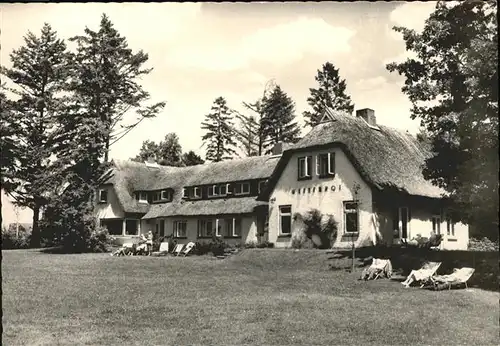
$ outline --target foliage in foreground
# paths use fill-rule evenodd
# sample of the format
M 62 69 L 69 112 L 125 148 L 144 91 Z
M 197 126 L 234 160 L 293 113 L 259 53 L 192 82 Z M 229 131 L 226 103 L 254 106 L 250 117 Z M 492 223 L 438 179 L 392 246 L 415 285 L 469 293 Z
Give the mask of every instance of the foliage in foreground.
M 21 225 L 19 225 L 19 229 L 17 233 L 16 226 L 12 223 L 8 229 L 2 227 L 2 249 L 24 249 L 29 248 L 30 244 L 31 232 L 30 230 L 26 229 Z
M 388 64 L 386 68 L 407 78 L 402 90 L 412 102 L 411 118 L 420 120 L 427 133 L 434 155 L 427 160 L 423 171 L 425 178 L 448 191 L 453 203 L 454 218 L 475 224 L 493 239 L 498 239 L 498 216 L 499 212 L 498 185 L 499 160 L 498 155 L 498 29 L 496 1 L 465 1 L 455 2 L 439 1 L 433 13 L 429 16 L 421 33 L 402 27 L 394 27 L 395 31 L 402 34 L 408 50 L 416 56 L 399 63 Z

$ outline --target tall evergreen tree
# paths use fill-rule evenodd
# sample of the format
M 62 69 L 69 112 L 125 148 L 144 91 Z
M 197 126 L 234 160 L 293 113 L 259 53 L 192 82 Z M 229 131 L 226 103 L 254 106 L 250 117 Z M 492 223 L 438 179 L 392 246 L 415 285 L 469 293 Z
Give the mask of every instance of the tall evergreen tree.
M 75 72 L 75 77 L 72 89 L 78 96 L 80 104 L 86 107 L 88 113 L 95 114 L 104 121 L 108 132 L 104 160 L 108 162 L 109 149 L 111 145 L 115 143 L 146 118 L 155 117 L 163 108 L 165 103 L 161 102 L 148 106 L 144 106 L 145 102 L 149 100 L 150 96 L 138 82 L 139 78 L 150 73 L 152 69 L 144 68 L 144 64 L 148 61 L 148 55 L 141 50 L 135 54 L 129 47 L 126 39 L 119 34 L 107 16 L 103 13 L 98 32 L 86 27 L 84 35 L 76 36 L 70 39 L 77 43 L 77 51 L 72 56 L 72 61 Z M 126 112 L 137 112 L 138 118 L 132 122 L 124 124 L 123 120 Z
M 429 136 L 434 155 L 425 162 L 424 173 L 425 177 L 448 192 L 455 210 L 454 217 L 480 225 L 487 235 L 498 238 L 498 173 L 499 169 L 498 150 L 498 41 L 497 1 L 466 1 L 454 2 L 438 1 L 434 12 L 429 16 L 421 33 L 402 27 L 394 27 L 395 31 L 401 33 L 406 43 L 406 49 L 415 52 L 417 56 L 400 63 L 392 63 L 387 66 L 388 70 L 403 75 L 407 80 L 402 90 L 412 102 L 412 119 L 420 119 Z
M 64 111 L 64 102 L 67 97 L 63 95 L 68 79 L 68 71 L 66 45 L 63 41 L 57 38 L 56 32 L 51 29 L 50 25 L 44 24 L 39 37 L 30 32 L 24 37 L 24 45 L 11 53 L 10 57 L 12 64 L 12 68 L 2 68 L 2 75 L 6 76 L 14 85 L 10 90 L 15 96 L 10 105 L 11 116 L 16 117 L 16 125 L 14 136 L 18 139 L 16 147 L 14 160 L 17 164 L 18 169 L 14 173 L 6 176 L 10 194 L 15 198 L 16 204 L 27 207 L 33 210 L 33 220 L 31 242 L 32 247 L 40 246 L 39 221 L 40 211 L 47 202 L 47 194 L 52 190 L 53 182 L 52 170 L 54 149 L 58 142 L 58 119 Z
M 4 91 L 4 85 L 2 85 L 0 91 L 0 171 L 0 185 L 1 189 L 7 192 L 13 189 L 11 183 L 17 169 L 16 154 L 17 156 L 16 149 L 18 145 L 15 135 L 19 130 L 18 126 L 19 123 L 16 118 L 17 113 L 11 111 L 12 106 Z M 2 202 L 0 198 L 0 226 L 2 223 Z
M 259 129 L 260 125 L 257 119 L 253 116 L 247 116 L 236 112 L 236 117 L 239 122 L 234 130 L 235 134 L 235 139 L 238 143 L 240 148 L 243 152 L 243 154 L 247 157 L 255 156 L 259 155 Z
M 218 162 L 223 160 L 230 159 L 237 153 L 233 148 L 237 145 L 233 138 L 234 137 L 233 124 L 233 117 L 228 108 L 226 100 L 222 97 L 218 97 L 214 102 L 210 113 L 206 116 L 201 128 L 207 132 L 202 136 L 203 145 L 207 146 L 206 155 L 206 159 L 214 162 Z
M 262 120 L 265 134 L 269 139 L 269 140 L 266 146 L 266 153 L 270 153 L 273 145 L 281 142 L 294 143 L 300 139 L 301 130 L 295 119 L 295 103 L 278 85 L 274 89 L 263 101 L 262 110 L 264 116 Z
M 306 124 L 310 126 L 314 126 L 320 121 L 326 107 L 328 107 L 334 110 L 352 113 L 354 109 L 354 104 L 352 104 L 351 98 L 346 92 L 346 83 L 345 79 L 340 79 L 339 71 L 331 62 L 326 62 L 322 67 L 322 69 L 317 71 L 317 75 L 315 79 L 318 83 L 318 88 L 310 88 L 310 95 L 307 100 L 308 103 L 312 110 L 303 112 L 303 114 L 306 120 Z

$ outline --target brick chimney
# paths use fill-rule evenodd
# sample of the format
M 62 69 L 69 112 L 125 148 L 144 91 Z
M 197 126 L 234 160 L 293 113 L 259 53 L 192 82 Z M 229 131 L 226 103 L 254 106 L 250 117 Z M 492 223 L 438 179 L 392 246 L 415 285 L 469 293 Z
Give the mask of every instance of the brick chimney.
M 369 108 L 364 108 L 366 109 L 361 109 L 356 111 L 356 117 L 360 117 L 364 119 L 368 124 L 372 126 L 376 126 L 376 119 L 374 110 L 373 110 Z
M 272 155 L 281 155 L 283 152 L 283 142 L 279 142 L 275 144 L 271 150 Z

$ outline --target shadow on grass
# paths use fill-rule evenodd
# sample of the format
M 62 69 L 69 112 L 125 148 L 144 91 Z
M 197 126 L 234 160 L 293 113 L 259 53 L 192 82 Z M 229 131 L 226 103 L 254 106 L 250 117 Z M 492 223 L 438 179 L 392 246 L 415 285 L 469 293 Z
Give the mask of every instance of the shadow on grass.
M 495 251 L 446 251 L 416 248 L 388 247 L 368 247 L 356 249 L 355 258 L 364 263 L 361 266 L 369 265 L 374 258 L 390 259 L 393 267 L 393 272 L 404 279 L 409 274 L 411 270 L 421 268 L 425 261 L 433 261 L 442 263 L 438 270 L 438 274 L 451 274 L 454 268 L 469 267 L 474 268 L 475 272 L 468 282 L 468 287 L 475 287 L 492 291 L 498 291 L 499 287 L 499 254 Z M 337 250 L 334 256 L 330 256 L 331 259 L 352 259 L 352 250 Z

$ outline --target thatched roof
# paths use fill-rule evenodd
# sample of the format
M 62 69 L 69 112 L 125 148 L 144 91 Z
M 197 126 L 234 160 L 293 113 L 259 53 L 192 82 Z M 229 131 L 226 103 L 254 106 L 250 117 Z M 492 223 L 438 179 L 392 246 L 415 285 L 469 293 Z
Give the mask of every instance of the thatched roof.
M 212 208 L 214 212 L 222 208 L 221 202 L 207 201 L 211 203 L 203 201 L 188 202 L 193 211 L 188 211 L 186 202 L 181 200 L 183 187 L 259 179 L 266 179 L 270 176 L 279 160 L 279 156 L 266 156 L 252 157 L 241 159 L 237 159 L 186 167 L 175 167 L 161 166 L 157 168 L 151 168 L 142 163 L 114 160 L 114 168 L 112 174 L 104 183 L 113 184 L 119 201 L 126 213 L 147 213 L 150 209 L 159 210 L 159 206 L 170 206 L 164 209 L 164 213 L 160 216 L 168 216 L 176 210 L 183 210 L 184 215 L 195 215 L 198 210 L 208 213 L 212 213 L 207 209 Z M 137 203 L 134 197 L 134 191 L 154 191 L 169 188 L 174 189 L 174 194 L 172 202 L 159 205 L 157 204 L 151 206 Z M 249 211 L 250 205 L 246 198 L 235 198 L 236 202 L 231 207 L 234 213 L 239 212 L 243 213 Z M 181 203 L 183 207 L 175 205 Z
M 243 197 L 241 198 L 215 199 L 213 200 L 187 201 L 175 201 L 171 203 L 157 204 L 152 205 L 150 209 L 143 219 L 151 219 L 159 217 L 172 216 L 209 216 L 220 215 L 243 214 L 253 213 L 255 207 L 262 205 L 266 205 L 267 203 L 257 201 L 255 197 Z
M 334 114 L 335 120 L 322 123 L 316 126 L 301 140 L 290 149 L 284 152 L 265 192 L 259 199 L 267 199 L 290 157 L 294 152 L 310 150 L 316 148 L 340 146 L 361 175 L 370 185 L 379 190 L 391 189 L 409 194 L 436 198 L 441 197 L 444 191 L 424 179 L 422 169 L 425 159 L 431 155 L 428 150 L 413 135 L 385 126 L 377 125 L 378 129 L 369 126 L 363 119 L 348 115 Z

